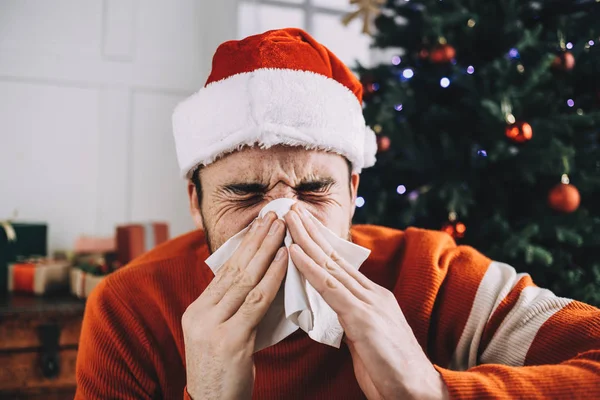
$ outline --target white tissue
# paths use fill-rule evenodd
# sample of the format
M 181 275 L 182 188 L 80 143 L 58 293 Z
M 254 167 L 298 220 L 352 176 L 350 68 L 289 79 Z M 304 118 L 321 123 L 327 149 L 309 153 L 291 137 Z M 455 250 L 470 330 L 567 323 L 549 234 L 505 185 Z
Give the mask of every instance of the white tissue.
M 318 342 L 339 348 L 344 333 L 336 314 L 320 295 L 300 273 L 294 265 L 288 251 L 288 265 L 286 278 L 269 309 L 257 329 L 257 335 L 255 343 L 255 352 L 270 346 L 279 342 L 300 328 L 308 333 L 309 337 Z M 369 256 L 371 251 L 339 237 L 325 226 L 313 216 L 311 216 L 323 235 L 339 255 L 357 270 Z M 212 271 L 216 274 L 220 267 L 227 261 L 240 245 L 249 228 L 247 227 L 227 241 L 205 261 Z M 263 217 L 270 211 L 274 211 L 281 220 L 295 202 L 294 200 L 282 198 L 270 202 L 259 212 L 259 217 Z M 291 234 L 287 230 L 284 243 L 288 249 L 292 242 Z

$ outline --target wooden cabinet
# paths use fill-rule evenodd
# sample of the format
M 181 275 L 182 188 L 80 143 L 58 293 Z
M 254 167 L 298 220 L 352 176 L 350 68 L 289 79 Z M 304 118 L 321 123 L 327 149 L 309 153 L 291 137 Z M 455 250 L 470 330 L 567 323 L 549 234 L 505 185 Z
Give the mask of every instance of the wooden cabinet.
M 38 297 L 15 295 L 0 299 L 0 399 L 73 399 L 76 385 L 75 370 L 78 344 L 85 302 L 70 296 Z

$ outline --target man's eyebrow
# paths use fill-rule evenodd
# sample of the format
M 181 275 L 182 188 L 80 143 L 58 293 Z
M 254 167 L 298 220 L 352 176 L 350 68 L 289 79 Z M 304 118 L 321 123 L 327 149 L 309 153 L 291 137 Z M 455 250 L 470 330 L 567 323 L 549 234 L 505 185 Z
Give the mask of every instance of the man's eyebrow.
M 301 181 L 299 185 L 296 186 L 295 190 L 301 192 L 307 192 L 326 189 L 336 184 L 336 181 L 332 178 L 326 177 L 324 178 L 320 178 L 306 179 Z
M 259 194 L 266 193 L 268 189 L 268 185 L 262 183 L 254 182 L 244 182 L 242 183 L 233 183 L 227 184 L 222 186 L 222 189 L 229 192 L 239 194 L 239 193 L 250 194 Z

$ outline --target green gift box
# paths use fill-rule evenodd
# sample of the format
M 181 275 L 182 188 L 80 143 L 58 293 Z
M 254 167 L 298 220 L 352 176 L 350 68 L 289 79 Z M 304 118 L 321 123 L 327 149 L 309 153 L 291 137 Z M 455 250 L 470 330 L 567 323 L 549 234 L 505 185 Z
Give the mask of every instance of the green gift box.
M 47 256 L 47 224 L 41 223 L 23 223 L 7 221 L 2 221 L 0 224 L 0 295 L 6 295 L 8 288 L 7 282 L 8 276 L 8 264 L 17 261 L 22 258 L 38 256 L 43 257 Z

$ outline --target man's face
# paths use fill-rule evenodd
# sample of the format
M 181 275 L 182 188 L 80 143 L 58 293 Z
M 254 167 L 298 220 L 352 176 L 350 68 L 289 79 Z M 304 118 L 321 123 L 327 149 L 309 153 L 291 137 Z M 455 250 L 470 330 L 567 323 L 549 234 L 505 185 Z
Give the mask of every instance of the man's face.
M 343 157 L 335 154 L 294 147 L 276 146 L 269 149 L 247 148 L 230 154 L 210 165 L 200 170 L 200 180 L 202 187 L 201 207 L 198 207 L 198 200 L 192 182 L 188 186 L 191 210 L 197 226 L 205 230 L 210 251 L 214 252 L 227 240 L 244 228 L 256 218 L 263 207 L 271 201 L 280 198 L 291 198 L 301 203 L 318 219 L 331 230 L 341 237 L 348 238 L 359 181 L 359 174 L 349 174 L 347 162 Z

